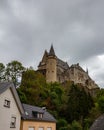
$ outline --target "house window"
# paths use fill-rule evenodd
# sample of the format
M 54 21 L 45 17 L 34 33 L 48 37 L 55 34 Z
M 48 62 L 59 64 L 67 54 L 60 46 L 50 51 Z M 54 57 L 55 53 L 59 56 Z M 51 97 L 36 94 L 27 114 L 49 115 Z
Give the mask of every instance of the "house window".
M 41 112 L 40 114 L 40 118 L 43 118 L 43 114 Z
M 47 127 L 47 130 L 52 130 L 52 128 L 51 127 Z
M 5 98 L 4 105 L 4 106 L 10 108 L 10 101 L 6 99 Z
M 43 118 L 43 113 L 35 112 L 37 111 L 32 111 L 33 116 L 36 118 Z
M 11 119 L 10 128 L 15 128 L 16 126 L 16 117 L 12 116 Z
M 38 113 L 37 116 L 37 118 L 43 118 L 43 113 Z
M 28 130 L 35 130 L 35 128 L 33 127 L 29 127 Z
M 44 130 L 44 128 L 43 127 L 39 127 L 39 129 L 37 130 Z

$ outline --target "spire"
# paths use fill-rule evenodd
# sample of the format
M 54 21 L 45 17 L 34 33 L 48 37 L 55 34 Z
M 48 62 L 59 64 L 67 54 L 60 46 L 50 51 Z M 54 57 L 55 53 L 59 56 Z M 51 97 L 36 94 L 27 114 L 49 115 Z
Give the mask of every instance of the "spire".
M 55 56 L 55 54 L 54 49 L 52 44 L 49 52 L 49 55 Z

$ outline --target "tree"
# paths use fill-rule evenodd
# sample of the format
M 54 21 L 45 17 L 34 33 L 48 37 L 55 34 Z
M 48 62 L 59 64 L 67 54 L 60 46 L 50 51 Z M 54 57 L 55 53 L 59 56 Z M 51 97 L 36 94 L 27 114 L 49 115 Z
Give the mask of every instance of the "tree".
M 71 126 L 70 130 L 82 130 L 82 127 L 80 123 L 75 120 L 74 120 L 71 125 Z
M 26 103 L 33 105 L 37 105 L 40 106 L 43 100 L 46 96 L 47 95 L 44 90 L 46 86 L 46 82 L 44 76 L 38 72 L 35 71 L 30 69 L 27 69 L 27 70 L 23 72 L 22 77 L 21 84 L 19 89 L 21 90 L 18 90 L 25 94 L 26 99 L 27 99 Z M 25 101 L 21 99 L 24 99 L 20 97 L 21 101 L 23 102 Z
M 57 122 L 57 130 L 67 130 L 68 128 L 68 124 L 66 120 L 64 119 L 59 119 Z
M 102 96 L 98 99 L 98 103 L 99 107 L 101 113 L 104 113 L 104 96 Z
M 6 74 L 6 80 L 11 81 L 14 83 L 15 87 L 17 87 L 18 86 L 20 82 L 18 81 L 21 79 L 22 73 L 25 69 L 22 65 L 23 64 L 18 61 L 14 61 L 16 60 L 13 61 L 7 64 L 6 71 L 5 76 Z
M 55 82 L 56 83 L 48 83 L 47 86 L 47 90 L 46 94 L 47 92 L 47 96 L 45 100 L 44 105 L 46 105 L 50 110 L 54 111 L 54 110 L 59 112 L 60 109 L 62 104 L 63 104 L 63 96 L 64 92 L 62 87 L 59 83 Z
M 5 80 L 5 67 L 3 63 L 0 63 L 0 82 Z
M 80 88 L 76 85 L 73 84 L 71 87 L 70 91 L 69 92 L 69 97 L 67 107 L 67 113 L 66 117 L 67 115 L 67 119 L 70 123 L 71 122 L 74 120 L 80 120 L 83 125 L 83 122 L 84 118 L 88 115 L 89 111 L 94 104 L 93 105 L 93 101 L 90 95 L 85 92 L 83 88 L 82 90 L 81 86 Z

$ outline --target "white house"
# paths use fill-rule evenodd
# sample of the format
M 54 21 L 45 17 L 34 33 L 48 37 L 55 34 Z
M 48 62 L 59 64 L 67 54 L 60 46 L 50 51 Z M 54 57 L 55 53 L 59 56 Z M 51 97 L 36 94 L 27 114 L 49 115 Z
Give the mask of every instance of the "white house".
M 21 103 L 16 90 L 13 84 L 14 83 L 8 82 L 2 82 L 4 83 L 0 83 L 0 130 L 20 130 L 21 116 L 24 112 L 23 108 L 22 107 Z

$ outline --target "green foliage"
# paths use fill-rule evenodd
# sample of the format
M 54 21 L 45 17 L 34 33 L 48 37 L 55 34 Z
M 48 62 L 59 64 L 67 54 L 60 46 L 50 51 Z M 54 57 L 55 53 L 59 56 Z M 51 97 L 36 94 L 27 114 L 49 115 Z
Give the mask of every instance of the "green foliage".
M 21 78 L 22 73 L 25 69 L 20 62 L 16 61 L 13 61 L 7 64 L 5 76 L 6 76 L 6 80 L 11 81 L 13 82 L 16 87 L 19 85 L 19 80 L 18 82 L 19 78 Z
M 85 130 L 89 130 L 90 127 L 93 122 L 92 121 L 90 118 L 86 118 L 84 119 L 83 128 Z
M 68 124 L 66 120 L 64 119 L 59 119 L 57 123 L 57 130 L 67 130 L 68 126 Z
M 25 95 L 27 99 L 27 103 L 33 105 L 39 105 L 40 107 L 41 103 L 45 97 L 47 95 L 44 93 L 44 89 L 46 85 L 45 79 L 44 79 L 43 75 L 39 74 L 41 73 L 36 72 L 33 70 L 28 69 L 24 72 L 23 72 L 21 84 L 20 88 L 21 90 Z
M 67 106 L 67 113 L 66 117 L 67 115 L 67 119 L 70 123 L 71 122 L 74 120 L 81 120 L 82 124 L 83 123 L 83 119 L 86 117 L 89 112 L 89 111 L 93 105 L 93 101 L 90 95 L 87 94 L 84 90 L 85 89 L 80 89 L 78 86 L 73 84 L 71 87 L 70 91 L 69 92 L 69 98 Z
M 102 96 L 98 99 L 98 103 L 99 107 L 101 113 L 104 113 L 104 96 Z
M 70 130 L 82 130 L 82 125 L 81 127 L 80 123 L 75 120 L 74 120 L 71 125 L 71 126 Z
M 0 82 L 5 80 L 5 65 L 2 63 L 0 63 Z
M 22 92 L 20 88 L 18 88 L 17 91 L 19 96 L 21 100 L 21 102 L 27 103 L 27 99 L 26 95 Z
M 100 98 L 98 97 L 104 96 L 104 89 L 103 88 L 101 89 L 97 92 L 97 95 L 96 100 Z

